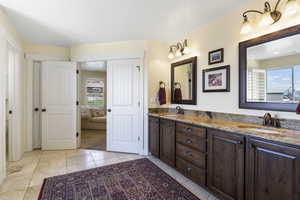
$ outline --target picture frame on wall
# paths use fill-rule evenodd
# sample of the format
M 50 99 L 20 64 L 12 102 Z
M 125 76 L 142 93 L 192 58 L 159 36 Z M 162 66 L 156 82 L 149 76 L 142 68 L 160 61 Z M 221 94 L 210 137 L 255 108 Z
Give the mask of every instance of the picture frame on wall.
M 209 65 L 211 65 L 219 63 L 223 63 L 224 61 L 224 48 L 220 48 L 222 49 L 213 50 L 215 51 L 210 51 L 208 55 L 208 61 Z
M 219 67 L 208 69 L 203 70 L 203 92 L 230 92 L 230 65 L 226 65 L 226 66 Z

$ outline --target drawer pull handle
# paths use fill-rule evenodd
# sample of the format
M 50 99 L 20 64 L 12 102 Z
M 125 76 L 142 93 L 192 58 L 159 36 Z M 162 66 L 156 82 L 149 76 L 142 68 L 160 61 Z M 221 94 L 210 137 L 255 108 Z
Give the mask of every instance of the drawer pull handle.
M 186 153 L 185 151 L 185 156 L 192 156 L 192 152 L 187 151 Z
M 189 139 L 187 139 L 186 142 L 186 144 L 192 144 L 192 141 Z
M 191 132 L 193 130 L 191 128 L 187 128 L 186 130 L 187 132 Z
M 187 168 L 187 172 L 190 173 L 192 172 L 192 168 Z

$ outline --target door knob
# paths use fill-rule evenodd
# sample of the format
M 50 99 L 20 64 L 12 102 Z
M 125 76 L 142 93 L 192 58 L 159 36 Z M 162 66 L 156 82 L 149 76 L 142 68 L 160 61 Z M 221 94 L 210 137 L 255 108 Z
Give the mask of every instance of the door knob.
M 111 109 L 107 109 L 107 112 L 111 112 L 112 110 Z
M 42 112 L 46 112 L 46 109 L 42 109 Z
M 38 112 L 39 110 L 39 108 L 35 108 L 34 111 Z

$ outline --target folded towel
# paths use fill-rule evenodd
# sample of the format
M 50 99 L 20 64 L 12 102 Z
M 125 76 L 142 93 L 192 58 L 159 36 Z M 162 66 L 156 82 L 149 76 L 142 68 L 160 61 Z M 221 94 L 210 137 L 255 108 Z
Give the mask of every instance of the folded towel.
M 300 101 L 296 110 L 296 114 L 300 115 Z
M 165 88 L 160 88 L 159 91 L 158 95 L 159 97 L 159 101 L 160 105 L 162 105 L 166 104 L 166 92 Z
M 175 102 L 179 102 L 178 103 L 182 101 L 182 95 L 181 88 L 176 88 L 174 92 L 174 98 Z

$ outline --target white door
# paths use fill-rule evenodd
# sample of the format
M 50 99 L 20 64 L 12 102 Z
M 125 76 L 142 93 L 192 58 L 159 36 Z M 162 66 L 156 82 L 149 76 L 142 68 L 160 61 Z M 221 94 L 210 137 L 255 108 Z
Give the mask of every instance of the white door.
M 143 132 L 142 125 L 142 111 L 140 85 L 140 78 L 142 73 L 140 73 L 140 59 L 128 59 L 126 60 L 120 60 L 108 61 L 107 76 L 107 114 L 107 147 L 108 151 L 112 151 L 134 153 L 140 153 L 140 140 Z
M 33 138 L 33 147 L 34 149 L 41 148 L 41 102 L 40 103 L 41 95 L 40 85 L 41 69 L 41 62 L 34 62 L 33 65 L 33 122 L 32 126 Z
M 70 62 L 43 62 L 42 65 L 42 136 L 42 149 L 45 150 L 72 149 L 76 149 L 76 78 L 76 63 Z

